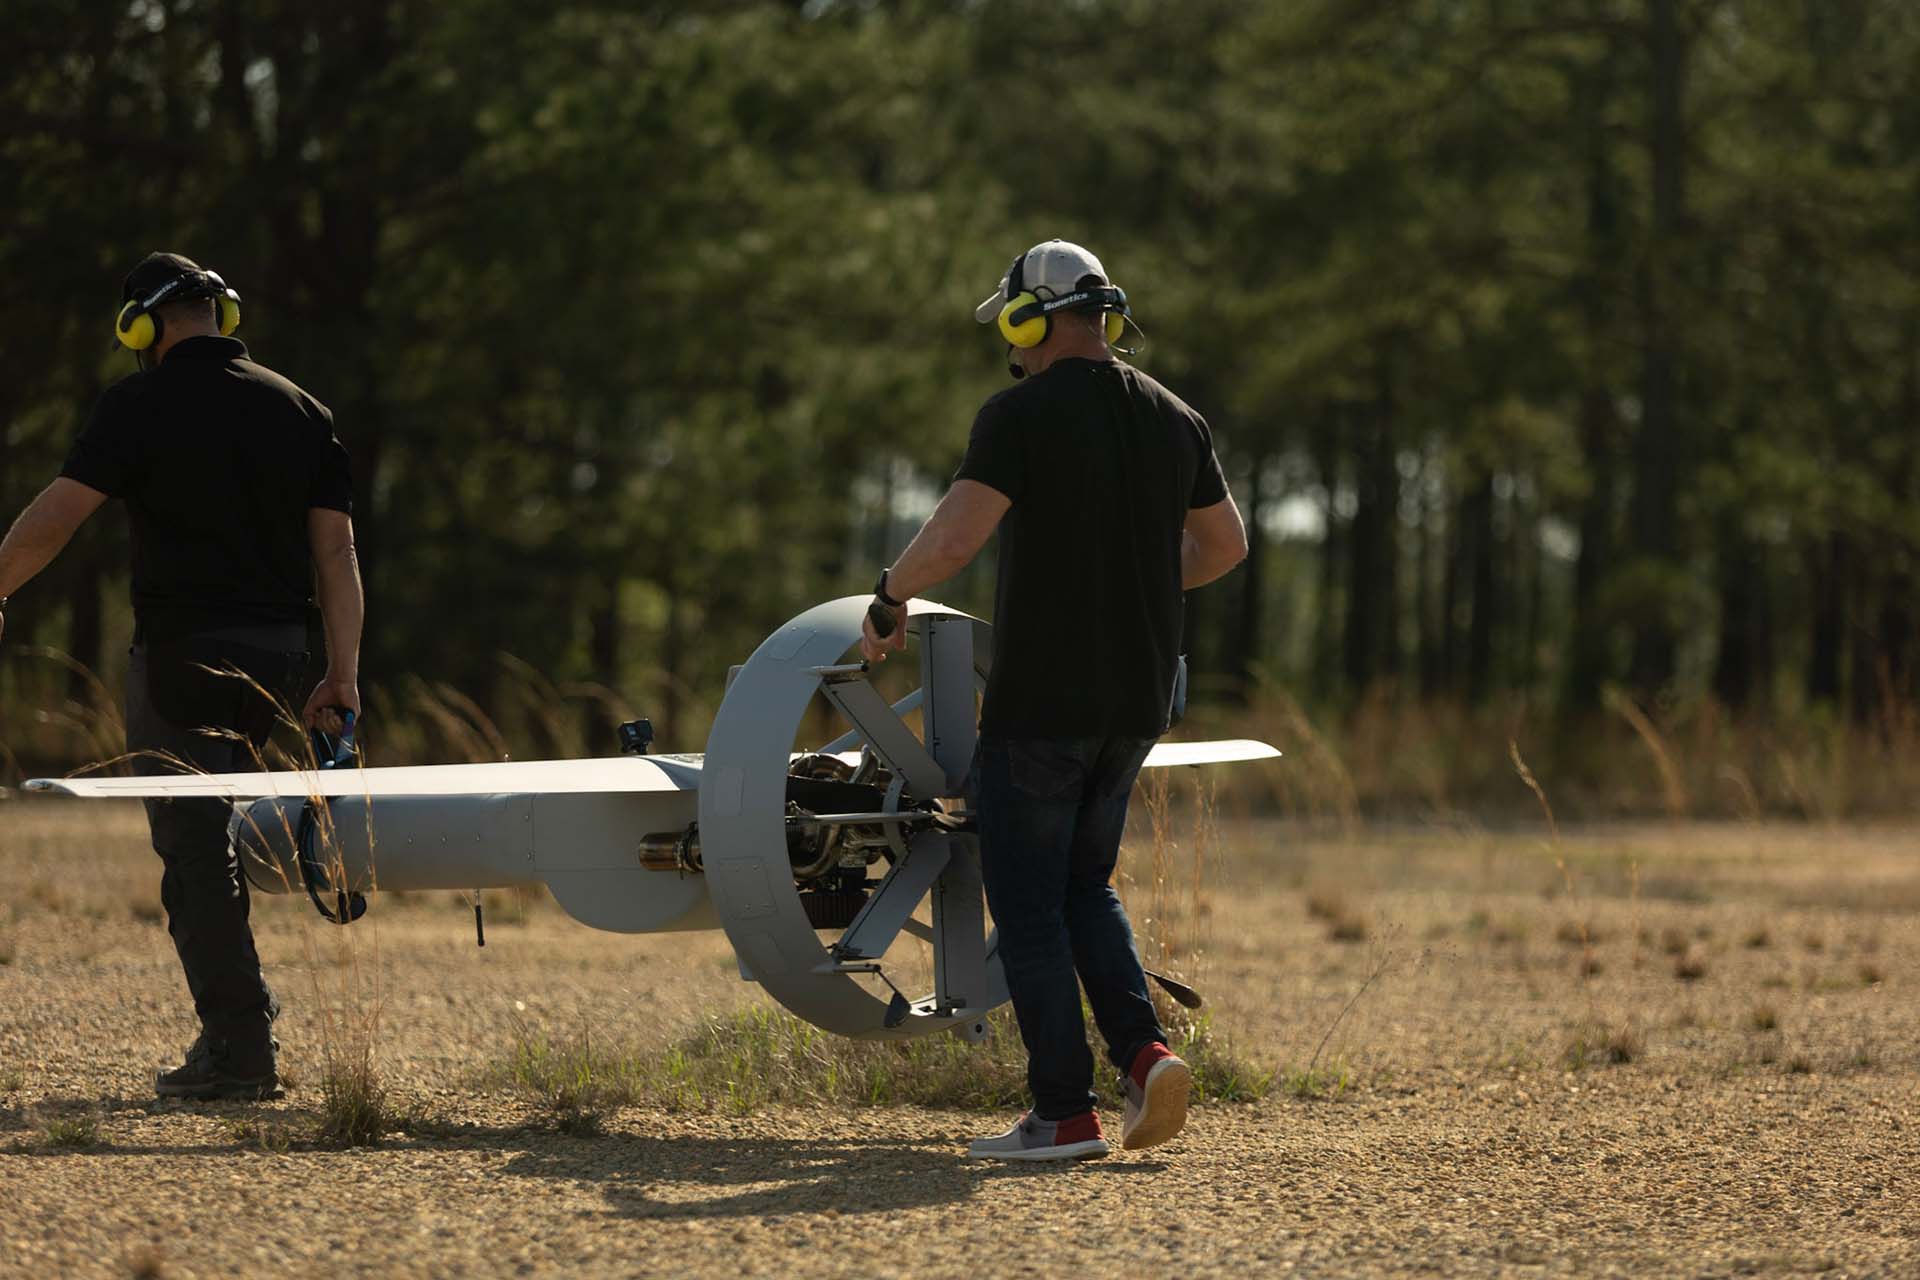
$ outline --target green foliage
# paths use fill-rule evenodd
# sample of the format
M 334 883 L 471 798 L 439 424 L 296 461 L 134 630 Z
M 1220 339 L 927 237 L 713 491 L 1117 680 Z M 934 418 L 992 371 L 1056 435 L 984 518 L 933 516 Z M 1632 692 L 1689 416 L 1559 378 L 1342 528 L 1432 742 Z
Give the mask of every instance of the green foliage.
M 1304 1101 L 1335 1101 L 1345 1095 L 1354 1084 L 1355 1078 L 1350 1068 L 1338 1061 L 1301 1067 L 1290 1067 L 1283 1070 L 1280 1077 L 1283 1091 L 1287 1096 Z
M 989 1016 L 989 1039 L 976 1045 L 947 1034 L 892 1041 L 860 1041 L 832 1035 L 783 1011 L 756 1004 L 715 1020 L 665 1048 L 604 1043 L 585 1031 L 562 1039 L 531 1031 L 520 1036 L 494 1076 L 543 1104 L 561 1131 L 583 1136 L 597 1132 L 607 1109 L 628 1105 L 746 1114 L 772 1104 L 901 1105 L 992 1111 L 1026 1106 L 1025 1054 L 1010 1010 L 1003 1008 Z M 1193 1066 L 1196 1099 L 1203 1102 L 1242 1102 L 1264 1097 L 1272 1077 L 1237 1057 L 1206 1017 L 1169 1023 L 1170 1046 Z M 1117 1074 L 1103 1061 L 1096 1072 L 1096 1089 L 1109 1107 L 1120 1106 L 1122 1095 Z
M 17 511 L 55 471 L 95 394 L 129 363 L 102 357 L 120 269 L 160 243 L 202 256 L 241 287 L 252 349 L 330 404 L 355 458 L 371 620 L 364 671 L 395 759 L 606 748 L 608 722 L 633 709 L 654 715 L 666 746 L 695 746 L 728 668 L 804 603 L 866 587 L 952 472 L 976 403 L 1002 383 L 997 345 L 967 317 L 1016 249 L 1053 233 L 1087 240 L 1128 288 L 1154 341 L 1141 361 L 1208 414 L 1260 545 L 1253 565 L 1191 603 L 1198 692 L 1247 693 L 1261 676 L 1351 701 L 1372 690 L 1594 709 L 1609 682 L 1647 702 L 1704 696 L 1760 711 L 1829 702 L 1858 721 L 1910 715 L 1920 673 L 1920 268 L 1909 247 L 1920 125 L 1911 88 L 1920 12 L 1895 0 L 1826 5 L 1690 0 L 1091 3 L 506 3 L 87 6 L 52 0 L 30 39 L 0 46 L 0 197 L 15 215 L 0 232 L 1 332 L 13 372 L 0 392 L 0 510 Z M 100 668 L 128 630 L 120 529 L 100 520 L 13 603 L 0 679 L 7 770 L 97 757 L 102 698 L 27 646 L 53 644 Z M 991 570 L 985 563 L 942 594 L 985 609 Z
M 48 1121 L 44 1130 L 45 1141 L 52 1147 L 71 1150 L 86 1150 L 97 1146 L 100 1141 L 99 1117 L 91 1112 L 77 1112 L 56 1117 Z

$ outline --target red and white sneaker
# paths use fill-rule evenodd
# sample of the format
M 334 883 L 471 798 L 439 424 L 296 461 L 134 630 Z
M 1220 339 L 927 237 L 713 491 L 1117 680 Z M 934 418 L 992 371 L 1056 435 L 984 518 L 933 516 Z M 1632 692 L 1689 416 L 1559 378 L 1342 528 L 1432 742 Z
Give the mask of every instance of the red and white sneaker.
M 1071 1159 L 1095 1159 L 1108 1155 L 1110 1148 L 1103 1135 L 1097 1112 L 1089 1112 L 1060 1121 L 1045 1121 L 1030 1112 L 1004 1134 L 974 1141 L 968 1149 L 968 1158 L 1032 1161 Z
M 1163 1044 L 1152 1041 L 1136 1054 L 1125 1078 L 1126 1099 L 1121 1144 L 1126 1150 L 1137 1150 L 1165 1142 L 1177 1135 L 1184 1126 L 1192 1080 L 1190 1067 Z

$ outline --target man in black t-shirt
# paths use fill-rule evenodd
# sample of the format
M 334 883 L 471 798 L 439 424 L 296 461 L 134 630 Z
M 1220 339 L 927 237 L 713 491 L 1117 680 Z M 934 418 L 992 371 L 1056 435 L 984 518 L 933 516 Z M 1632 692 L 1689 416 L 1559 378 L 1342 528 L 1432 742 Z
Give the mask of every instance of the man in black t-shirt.
M 126 276 L 115 332 L 137 356 L 142 370 L 103 392 L 63 468 L 0 542 L 0 608 L 57 555 L 84 521 L 109 498 L 124 499 L 130 519 L 135 630 L 127 690 L 127 735 L 137 773 L 251 770 L 276 718 L 274 699 L 291 699 L 307 664 L 307 627 L 317 581 L 327 644 L 328 673 L 306 702 L 305 723 L 339 733 L 341 708 L 358 714 L 357 667 L 363 608 L 351 522 L 352 484 L 328 409 L 291 382 L 251 360 L 244 345 L 229 336 L 238 323 L 238 295 L 218 276 L 177 254 L 153 254 Z M 202 1029 L 182 1066 L 157 1077 L 159 1095 L 195 1098 L 272 1096 L 279 1085 L 271 1025 L 279 1009 L 262 973 L 250 928 L 247 885 L 228 837 L 228 802 L 184 799 L 147 802 L 152 842 L 165 867 L 160 894 Z
M 873 661 L 902 646 L 906 602 L 968 565 L 997 527 L 1000 537 L 993 654 L 972 778 L 985 885 L 1012 1001 L 1028 1053 L 1033 1109 L 1007 1133 L 972 1144 L 970 1155 L 1012 1159 L 1085 1158 L 1107 1154 L 1091 1087 L 1092 1063 L 1081 1016 L 1080 986 L 1128 1092 L 1122 1144 L 1131 1150 L 1166 1141 L 1184 1122 L 1191 1071 L 1167 1049 L 1125 914 L 1111 883 L 1132 784 L 1152 743 L 1168 727 L 1181 635 L 1183 592 L 1222 576 L 1246 555 L 1245 533 L 1202 418 L 1156 381 L 1112 355 L 1129 319 L 1126 299 L 1091 252 L 1055 239 L 1021 254 L 975 317 L 999 327 L 1017 385 L 990 398 L 976 416 L 966 455 L 945 498 L 877 587 L 875 604 L 895 621 L 885 638 L 868 621 L 861 648 Z

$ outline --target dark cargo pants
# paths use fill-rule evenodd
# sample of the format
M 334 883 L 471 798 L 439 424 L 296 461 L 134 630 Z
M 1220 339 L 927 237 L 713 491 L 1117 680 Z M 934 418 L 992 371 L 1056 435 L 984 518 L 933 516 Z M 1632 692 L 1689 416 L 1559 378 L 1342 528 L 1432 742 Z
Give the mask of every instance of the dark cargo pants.
M 307 664 L 302 627 L 256 627 L 137 646 L 131 651 L 127 698 L 127 738 L 136 774 L 171 775 L 183 772 L 178 760 L 206 773 L 252 771 L 259 767 L 254 754 L 268 739 L 279 712 L 261 689 L 286 702 L 292 698 Z M 248 887 L 227 833 L 232 804 L 218 799 L 169 799 L 146 801 L 152 843 L 164 866 L 161 890 L 168 926 L 204 1031 L 216 1053 L 244 1073 L 272 1060 L 270 1027 L 279 1007 L 263 976 L 250 927 Z M 214 674 L 202 668 L 238 669 L 254 682 Z M 238 737 L 209 736 L 210 727 Z

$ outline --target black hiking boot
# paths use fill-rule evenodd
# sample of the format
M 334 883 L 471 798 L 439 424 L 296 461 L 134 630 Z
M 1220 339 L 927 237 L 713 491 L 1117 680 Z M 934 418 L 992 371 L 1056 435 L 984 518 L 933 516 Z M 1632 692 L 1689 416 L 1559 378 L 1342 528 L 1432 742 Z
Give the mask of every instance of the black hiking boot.
M 264 1100 L 281 1096 L 275 1061 L 278 1040 L 269 1040 L 265 1053 L 253 1053 L 243 1060 L 231 1054 L 229 1042 L 212 1040 L 204 1031 L 189 1048 L 182 1066 L 156 1074 L 155 1090 L 158 1097 L 203 1100 L 229 1099 Z

